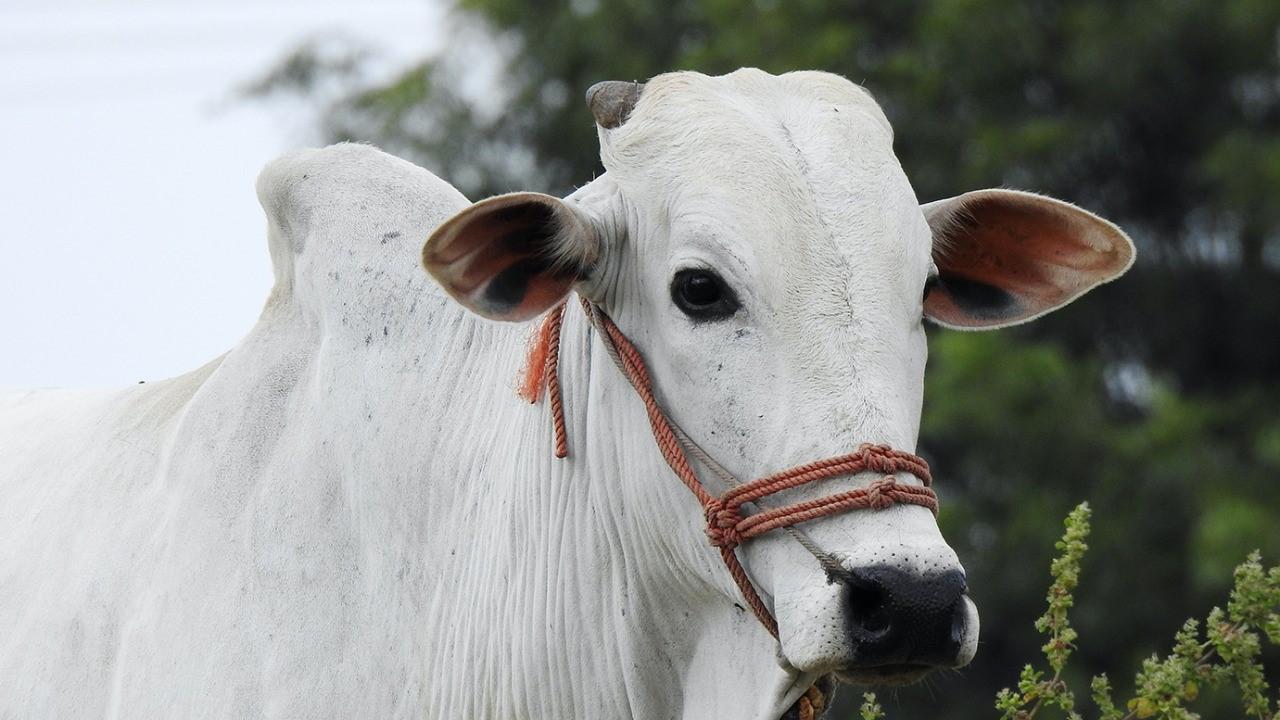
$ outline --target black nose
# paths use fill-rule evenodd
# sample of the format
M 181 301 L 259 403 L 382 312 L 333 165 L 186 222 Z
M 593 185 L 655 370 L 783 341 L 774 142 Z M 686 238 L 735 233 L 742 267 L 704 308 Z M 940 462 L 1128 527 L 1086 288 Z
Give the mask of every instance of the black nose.
M 854 664 L 860 666 L 911 664 L 952 666 L 957 659 L 965 630 L 966 615 L 962 598 L 967 590 L 964 574 L 956 570 L 927 576 L 881 565 L 854 569 L 846 579 L 847 625 L 855 649 Z

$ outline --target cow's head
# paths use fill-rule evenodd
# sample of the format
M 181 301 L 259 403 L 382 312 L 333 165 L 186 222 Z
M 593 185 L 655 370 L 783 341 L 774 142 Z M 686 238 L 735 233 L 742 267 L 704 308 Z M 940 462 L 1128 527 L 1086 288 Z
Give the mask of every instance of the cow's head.
M 528 192 L 495 197 L 467 208 L 436 231 L 425 252 L 428 269 L 464 306 L 493 319 L 528 320 L 545 311 L 575 289 L 604 307 L 645 354 L 662 403 L 693 439 L 742 480 L 852 450 L 865 441 L 913 451 L 919 430 L 926 351 L 925 319 L 953 328 L 984 329 L 1016 324 L 1044 314 L 1126 270 L 1134 247 L 1117 227 L 1072 205 L 1021 191 L 983 190 L 921 206 L 892 150 L 892 128 L 866 91 L 837 76 L 812 71 L 776 76 L 745 69 L 720 78 L 680 72 L 639 83 L 600 83 L 589 92 L 607 173 L 564 200 Z M 803 673 L 835 673 L 848 681 L 909 682 L 931 668 L 965 666 L 976 652 L 979 619 L 960 564 L 926 507 L 900 505 L 881 511 L 859 511 L 807 523 L 805 533 L 840 562 L 840 572 L 826 572 L 788 536 L 778 532 L 744 545 L 748 570 L 775 609 L 784 661 Z M 870 473 L 790 490 L 776 501 L 789 502 L 867 484 Z M 692 499 L 670 516 L 690 518 L 681 542 L 705 548 Z M 738 599 L 732 585 L 719 580 L 727 602 Z M 658 476 L 634 484 L 675 482 Z

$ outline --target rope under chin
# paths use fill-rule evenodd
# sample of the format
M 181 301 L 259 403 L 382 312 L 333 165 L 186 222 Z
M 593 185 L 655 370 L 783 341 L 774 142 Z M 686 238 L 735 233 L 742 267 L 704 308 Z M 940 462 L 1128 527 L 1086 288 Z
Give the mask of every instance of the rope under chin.
M 737 557 L 734 549 L 744 541 L 781 528 L 796 533 L 795 524 L 858 509 L 885 509 L 897 503 L 922 505 L 936 514 L 938 504 L 927 462 L 918 456 L 883 445 L 862 444 L 855 452 L 801 465 L 742 484 L 702 451 L 662 409 L 654 394 L 652 382 L 639 351 L 598 306 L 581 297 L 582 308 L 604 343 L 606 350 L 644 403 L 655 442 L 668 465 L 703 506 L 707 534 L 751 609 L 775 640 L 778 636 L 777 624 Z M 545 387 L 552 415 L 556 458 L 568 456 L 567 431 L 558 369 L 561 329 L 567 304 L 566 300 L 551 310 L 541 326 L 532 349 L 521 396 L 535 403 Z M 743 513 L 743 505 L 788 489 L 834 477 L 849 476 L 868 471 L 883 474 L 865 487 L 750 514 Z M 690 464 L 690 454 L 735 486 L 718 496 L 709 493 Z M 923 486 L 898 483 L 895 473 L 907 472 L 922 480 Z M 797 533 L 797 539 L 818 556 L 808 540 Z

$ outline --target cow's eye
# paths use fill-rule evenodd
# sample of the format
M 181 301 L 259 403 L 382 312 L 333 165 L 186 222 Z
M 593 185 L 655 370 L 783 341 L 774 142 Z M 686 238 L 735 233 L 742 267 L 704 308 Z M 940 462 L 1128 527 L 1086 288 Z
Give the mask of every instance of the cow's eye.
M 716 273 L 703 269 L 687 269 L 676 272 L 671 285 L 671 297 L 676 306 L 694 320 L 716 320 L 732 316 L 740 306 L 734 293 Z

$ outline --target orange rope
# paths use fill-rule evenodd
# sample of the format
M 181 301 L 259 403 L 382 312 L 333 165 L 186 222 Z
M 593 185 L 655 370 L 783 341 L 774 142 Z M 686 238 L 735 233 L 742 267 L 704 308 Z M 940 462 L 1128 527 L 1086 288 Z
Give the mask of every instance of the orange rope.
M 553 426 L 555 441 L 555 456 L 560 459 L 568 456 L 567 439 L 563 402 L 558 370 L 561 327 L 566 306 L 562 302 L 554 311 L 548 323 L 549 327 L 547 342 L 551 349 L 547 356 L 545 368 L 545 383 L 548 390 L 550 406 L 553 414 Z
M 750 608 L 773 637 L 778 638 L 777 624 L 734 552 L 742 542 L 777 529 L 857 509 L 884 509 L 899 503 L 921 505 L 937 514 L 938 504 L 928 463 L 918 456 L 883 445 L 862 444 L 856 452 L 801 465 L 731 488 L 717 498 L 707 491 L 690 464 L 685 445 L 655 397 L 650 376 L 638 350 L 602 310 L 583 298 L 583 310 L 600 331 L 620 368 L 645 405 L 655 442 L 666 462 L 704 508 L 710 543 L 719 549 L 723 561 Z M 532 347 L 521 396 L 535 403 L 544 385 L 548 390 L 557 458 L 567 457 L 567 434 L 558 371 L 560 336 L 566 305 L 564 301 L 548 314 Z M 833 477 L 854 475 L 866 471 L 881 473 L 869 486 L 743 516 L 742 506 L 787 489 Z M 909 473 L 921 479 L 922 487 L 897 482 L 895 473 Z
M 546 315 L 529 341 L 528 354 L 517 395 L 531 404 L 537 403 L 543 391 L 547 377 L 547 365 L 552 346 L 550 342 L 553 326 L 559 324 L 564 308 L 563 304 L 558 306 Z
M 541 396 L 544 388 L 548 391 L 553 418 L 554 446 L 555 458 L 566 458 L 568 453 L 563 401 L 558 371 L 560 339 L 560 333 L 566 305 L 561 303 L 548 313 L 531 342 L 527 361 L 518 395 L 530 403 L 536 403 Z

